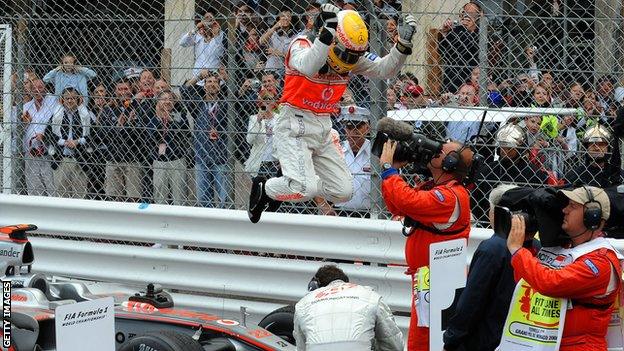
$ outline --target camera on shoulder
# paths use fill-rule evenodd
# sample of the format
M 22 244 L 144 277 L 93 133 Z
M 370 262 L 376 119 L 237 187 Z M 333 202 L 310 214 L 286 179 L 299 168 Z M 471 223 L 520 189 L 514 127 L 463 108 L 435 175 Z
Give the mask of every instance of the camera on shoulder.
M 425 135 L 414 132 L 412 126 L 404 122 L 394 120 L 386 117 L 381 119 L 378 124 L 378 132 L 376 136 L 371 149 L 371 153 L 378 157 L 382 154 L 383 146 L 388 140 L 393 140 L 398 142 L 394 155 L 394 161 L 413 163 L 420 165 L 424 165 L 428 164 L 430 160 L 442 152 L 443 142 L 429 138 Z

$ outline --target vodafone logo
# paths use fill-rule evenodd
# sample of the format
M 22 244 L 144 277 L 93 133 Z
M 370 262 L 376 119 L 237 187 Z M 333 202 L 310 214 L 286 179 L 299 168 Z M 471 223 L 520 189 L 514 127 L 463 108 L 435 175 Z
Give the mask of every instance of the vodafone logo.
M 327 101 L 331 99 L 333 97 L 334 93 L 334 92 L 333 88 L 329 87 L 328 87 L 324 89 L 323 88 L 321 95 L 323 100 Z
M 239 322 L 233 320 L 225 319 L 218 319 L 220 320 L 216 320 L 216 323 L 227 326 L 235 326 L 239 325 Z

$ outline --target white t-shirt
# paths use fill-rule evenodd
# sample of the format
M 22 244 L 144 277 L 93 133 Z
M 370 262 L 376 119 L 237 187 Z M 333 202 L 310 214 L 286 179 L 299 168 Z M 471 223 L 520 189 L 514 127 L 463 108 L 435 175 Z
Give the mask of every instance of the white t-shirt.
M 266 62 L 265 69 L 284 69 L 284 63 L 285 59 L 284 57 L 287 51 L 289 44 L 296 35 L 288 36 L 280 36 L 277 31 L 272 33 L 271 37 L 269 39 L 269 47 L 270 47 L 281 52 L 284 56 L 279 56 L 269 55 Z
M 51 95 L 46 95 L 39 110 L 37 110 L 34 99 L 24 104 L 23 111 L 29 113 L 31 117 L 31 121 L 25 131 L 23 142 L 23 146 L 24 152 L 28 153 L 31 148 L 40 146 L 41 142 L 33 138 L 39 133 L 43 133 L 50 122 L 53 114 L 58 105 L 57 99 Z

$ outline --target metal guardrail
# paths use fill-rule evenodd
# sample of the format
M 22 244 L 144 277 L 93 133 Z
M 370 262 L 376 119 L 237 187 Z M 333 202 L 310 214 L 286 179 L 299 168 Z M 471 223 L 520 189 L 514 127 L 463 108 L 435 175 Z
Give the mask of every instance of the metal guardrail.
M 356 283 L 371 286 L 382 295 L 397 316 L 398 323 L 405 330 L 409 322 L 410 296 L 410 279 L 404 272 L 403 246 L 405 239 L 400 233 L 400 224 L 394 221 L 266 213 L 260 224 L 251 224 L 243 211 L 122 203 L 11 195 L 0 195 L 0 225 L 34 222 L 47 237 L 31 237 L 36 258 L 33 270 L 51 275 L 140 286 L 152 281 L 177 292 L 174 297 L 178 305 L 218 312 L 230 318 L 237 317 L 239 306 L 247 306 L 251 322 L 258 322 L 262 316 L 282 305 L 298 301 L 306 292 L 307 283 L 318 267 L 325 263 L 318 258 L 371 262 L 371 265 L 339 264 Z M 492 234 L 489 230 L 473 229 L 469 242 L 468 255 L 470 259 L 479 243 Z M 198 251 L 179 249 L 179 245 L 223 250 Z M 244 252 L 265 252 L 284 255 L 275 257 L 249 255 Z M 138 243 L 162 243 L 163 248 L 136 245 Z M 612 242 L 620 250 L 624 250 L 624 243 Z M 312 256 L 318 259 L 301 259 Z

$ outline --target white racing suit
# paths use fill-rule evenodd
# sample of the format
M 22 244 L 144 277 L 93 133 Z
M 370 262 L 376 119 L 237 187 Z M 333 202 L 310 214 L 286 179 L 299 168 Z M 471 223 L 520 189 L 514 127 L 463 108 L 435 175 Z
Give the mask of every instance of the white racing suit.
M 402 351 L 404 347 L 403 336 L 395 321 L 390 309 L 382 300 L 381 296 L 368 287 L 336 280 L 327 286 L 315 290 L 306 295 L 296 304 L 294 320 L 294 334 L 298 351 L 368 351 L 372 350 L 385 351 Z
M 330 114 L 338 109 L 341 97 L 348 83 L 349 75 L 339 75 L 335 73 L 319 74 L 318 71 L 325 65 L 329 48 L 317 38 L 314 43 L 302 36 L 294 39 L 291 43 L 286 56 L 286 75 L 280 111 L 274 124 L 274 156 L 280 161 L 283 177 L 269 179 L 266 183 L 266 193 L 271 199 L 294 202 L 306 201 L 319 195 L 331 202 L 346 202 L 352 197 L 352 176 L 343 159 L 333 145 L 330 131 L 332 126 Z M 371 77 L 384 79 L 396 76 L 408 56 L 401 53 L 393 47 L 389 54 L 381 58 L 369 52 L 360 57 L 350 74 L 360 74 Z

